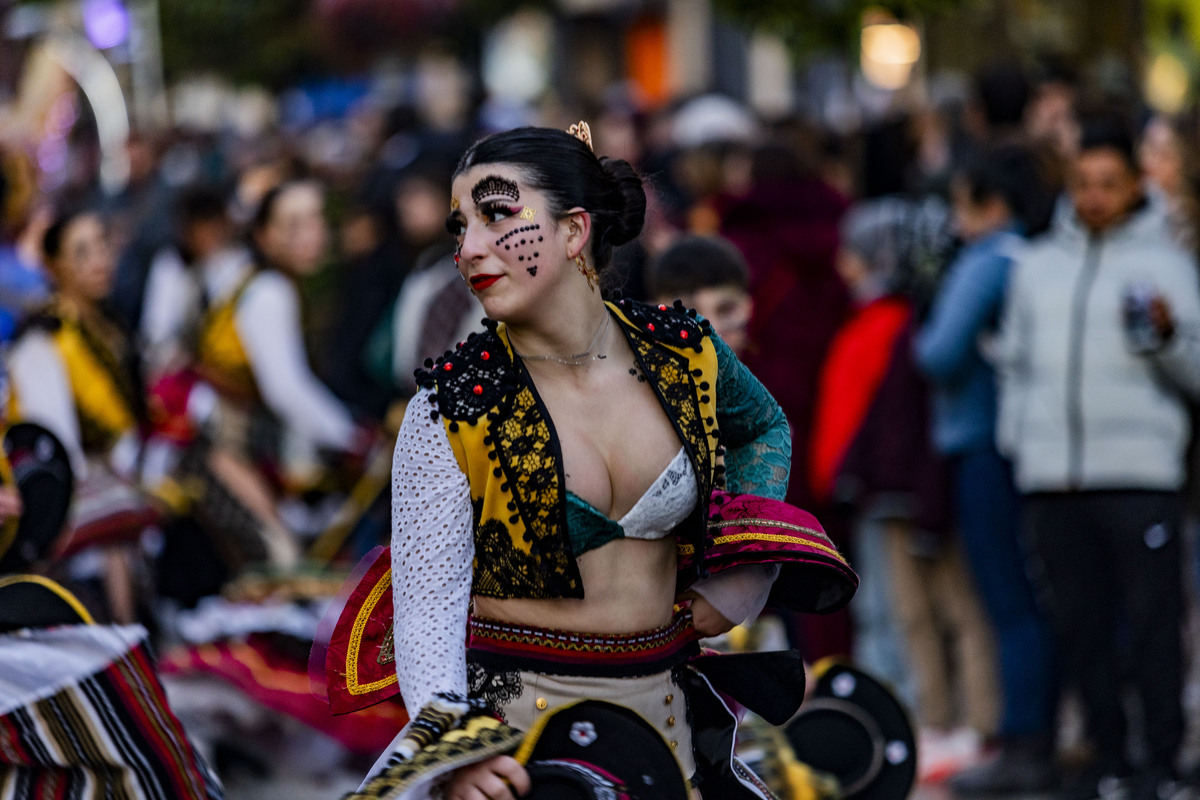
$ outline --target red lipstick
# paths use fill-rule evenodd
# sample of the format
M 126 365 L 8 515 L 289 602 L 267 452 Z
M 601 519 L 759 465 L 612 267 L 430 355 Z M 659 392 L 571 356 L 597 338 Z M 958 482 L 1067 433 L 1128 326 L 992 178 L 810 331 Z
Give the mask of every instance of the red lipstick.
M 492 285 L 502 277 L 501 275 L 482 274 L 471 277 L 469 280 L 471 287 L 476 290 L 482 290 Z

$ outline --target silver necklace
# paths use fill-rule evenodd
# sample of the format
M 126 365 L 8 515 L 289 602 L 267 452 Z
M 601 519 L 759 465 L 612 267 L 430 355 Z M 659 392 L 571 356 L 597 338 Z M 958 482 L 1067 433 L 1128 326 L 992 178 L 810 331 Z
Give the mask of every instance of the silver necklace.
M 608 358 L 605 354 L 593 353 L 608 329 L 610 316 L 606 311 L 602 322 L 587 349 L 583 352 L 568 356 L 546 355 L 526 355 L 519 352 L 510 338 L 510 344 L 514 354 L 524 361 L 551 361 L 570 366 L 581 366 L 593 360 L 602 360 Z

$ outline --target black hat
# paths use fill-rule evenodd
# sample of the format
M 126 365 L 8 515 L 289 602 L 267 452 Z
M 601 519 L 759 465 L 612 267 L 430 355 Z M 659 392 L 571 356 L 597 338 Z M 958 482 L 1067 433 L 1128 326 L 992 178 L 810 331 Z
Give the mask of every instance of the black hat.
M 0 634 L 26 628 L 40 628 L 76 624 L 92 624 L 93 620 L 88 611 L 73 594 L 53 580 L 37 575 L 12 575 L 0 577 Z
M 668 743 L 652 725 L 632 709 L 605 701 L 584 700 L 557 708 L 543 716 L 526 737 L 514 757 L 528 769 L 533 787 L 524 800 L 600 800 L 622 798 L 633 800 L 688 800 L 689 792 L 681 767 Z
M 68 454 L 62 444 L 50 431 L 34 423 L 23 422 L 12 426 L 4 433 L 3 446 L 12 473 L 4 476 L 4 483 L 14 482 L 21 497 L 23 507 L 19 523 L 0 528 L 0 573 L 16 572 L 45 557 L 62 532 L 72 498 L 74 479 Z
M 805 701 L 799 712 L 786 726 L 785 732 L 798 760 L 817 770 L 837 777 L 845 800 L 904 800 L 913 785 L 916 773 L 916 744 L 911 724 L 903 707 L 890 690 L 869 675 L 844 663 L 826 660 L 813 667 L 817 680 L 813 695 Z

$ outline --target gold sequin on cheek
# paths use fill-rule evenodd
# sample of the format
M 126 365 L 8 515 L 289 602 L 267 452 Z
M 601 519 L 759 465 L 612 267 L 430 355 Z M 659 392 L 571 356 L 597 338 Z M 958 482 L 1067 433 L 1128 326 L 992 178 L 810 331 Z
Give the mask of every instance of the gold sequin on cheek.
M 524 206 L 520 214 L 520 218 L 524 220 L 530 221 L 534 219 L 536 214 L 536 210 L 531 208 L 527 206 Z
M 456 197 L 452 197 L 450 203 L 451 211 L 460 209 L 460 202 Z

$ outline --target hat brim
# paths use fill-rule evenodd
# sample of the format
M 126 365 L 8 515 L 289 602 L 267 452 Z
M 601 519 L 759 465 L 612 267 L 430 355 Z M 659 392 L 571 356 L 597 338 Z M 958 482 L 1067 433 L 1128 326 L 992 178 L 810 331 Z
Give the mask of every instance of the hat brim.
M 11 471 L 9 476 L 21 496 L 22 512 L 15 526 L 0 531 L 0 573 L 19 571 L 48 556 L 64 530 L 74 491 L 74 476 L 65 447 L 48 429 L 34 423 L 25 422 L 12 425 L 4 434 L 3 445 Z
M 626 793 L 634 797 L 653 797 L 657 800 L 689 800 L 687 782 L 675 754 L 656 728 L 635 711 L 624 706 L 600 700 L 583 700 L 553 709 L 542 716 L 528 733 L 514 757 L 530 769 L 542 762 L 569 762 L 586 767 L 588 771 L 625 787 Z M 553 797 L 571 797 L 571 794 L 546 794 L 545 799 Z M 573 791 L 590 784 L 575 782 Z M 565 791 L 560 774 L 554 781 Z M 535 783 L 533 796 L 541 798 Z
M 891 691 L 870 675 L 847 664 L 832 661 L 819 664 L 815 670 L 818 675 L 813 695 L 784 729 L 797 759 L 815 769 L 836 776 L 846 800 L 905 800 L 916 778 L 916 741 L 907 713 Z
M 27 628 L 46 628 L 64 625 L 93 624 L 94 620 L 82 603 L 69 591 L 56 582 L 42 576 L 20 574 L 0 577 L 0 634 Z

